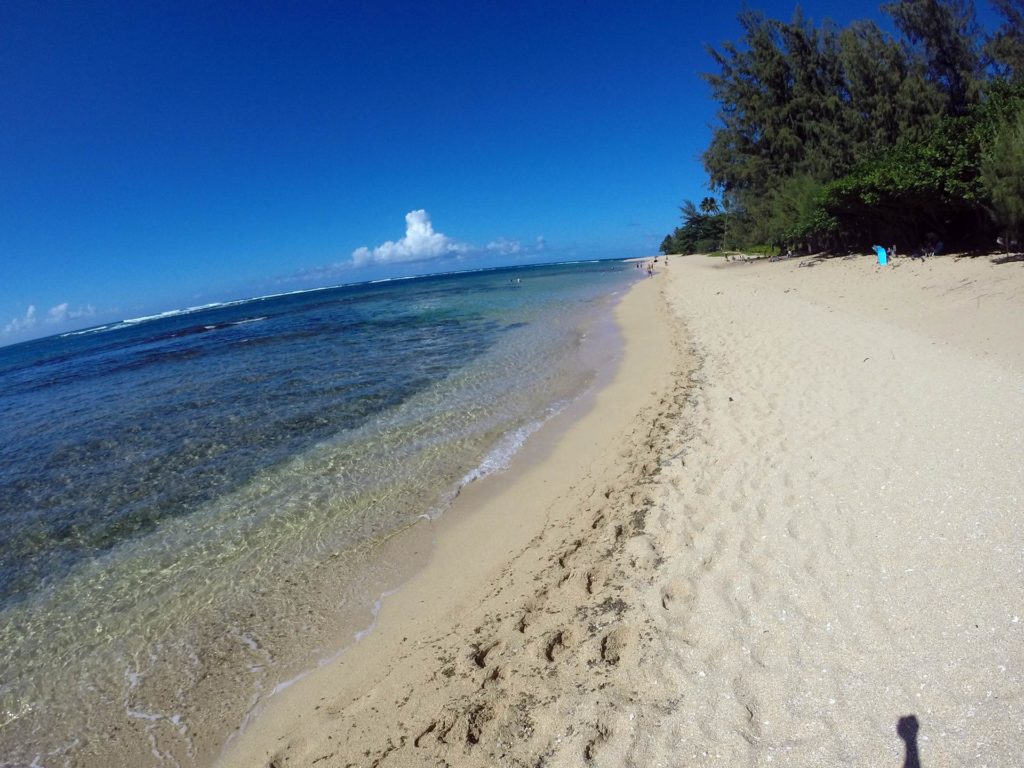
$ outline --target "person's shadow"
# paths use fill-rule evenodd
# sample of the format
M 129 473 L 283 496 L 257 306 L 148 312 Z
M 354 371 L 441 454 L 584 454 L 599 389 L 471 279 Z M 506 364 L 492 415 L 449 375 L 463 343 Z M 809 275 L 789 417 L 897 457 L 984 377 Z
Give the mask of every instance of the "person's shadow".
M 905 757 L 904 768 L 921 768 L 917 743 L 917 735 L 919 728 L 919 724 L 917 719 L 914 715 L 910 715 L 899 718 L 897 725 L 897 732 L 899 736 L 905 743 L 906 750 Z

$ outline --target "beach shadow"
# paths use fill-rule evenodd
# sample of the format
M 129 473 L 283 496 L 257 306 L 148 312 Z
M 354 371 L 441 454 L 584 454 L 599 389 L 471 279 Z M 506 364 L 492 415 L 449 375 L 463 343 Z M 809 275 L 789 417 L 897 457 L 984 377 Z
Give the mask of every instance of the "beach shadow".
M 917 735 L 919 728 L 919 724 L 917 719 L 914 715 L 910 715 L 899 718 L 897 725 L 897 732 L 899 736 L 905 743 L 905 760 L 903 768 L 921 768 L 917 743 Z
M 1009 254 L 991 259 L 992 263 L 999 265 L 1008 263 L 1024 261 L 1024 253 L 1019 253 L 1015 254 Z

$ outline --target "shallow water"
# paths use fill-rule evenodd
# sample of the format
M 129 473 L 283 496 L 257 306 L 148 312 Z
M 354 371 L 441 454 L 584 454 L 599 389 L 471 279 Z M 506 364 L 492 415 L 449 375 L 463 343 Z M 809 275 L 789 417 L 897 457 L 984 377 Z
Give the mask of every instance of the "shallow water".
M 501 270 L 339 288 L 242 302 L 125 322 L 0 350 L 0 725 L 0 752 L 11 764 L 98 764 L 191 762 L 214 751 L 255 702 L 299 670 L 352 641 L 341 615 L 374 602 L 370 591 L 389 568 L 381 543 L 422 516 L 442 513 L 461 484 L 504 466 L 530 433 L 584 388 L 590 373 L 577 355 L 582 332 L 637 273 L 629 265 L 609 262 Z

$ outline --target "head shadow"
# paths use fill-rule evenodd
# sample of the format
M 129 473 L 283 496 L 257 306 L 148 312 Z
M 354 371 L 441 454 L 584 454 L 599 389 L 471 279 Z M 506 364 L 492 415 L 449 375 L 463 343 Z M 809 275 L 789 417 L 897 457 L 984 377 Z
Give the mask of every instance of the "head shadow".
M 905 743 L 905 760 L 902 768 L 921 768 L 920 760 L 917 743 L 917 736 L 919 728 L 919 724 L 915 715 L 907 715 L 899 718 L 896 729 L 899 736 Z

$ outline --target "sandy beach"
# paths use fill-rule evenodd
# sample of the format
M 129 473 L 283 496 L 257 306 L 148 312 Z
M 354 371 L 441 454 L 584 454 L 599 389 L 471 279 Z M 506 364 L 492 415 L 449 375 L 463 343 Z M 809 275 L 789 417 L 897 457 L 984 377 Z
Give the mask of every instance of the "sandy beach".
M 870 257 L 827 260 L 808 270 L 794 261 L 737 263 L 697 256 L 675 257 L 652 279 L 640 281 L 616 308 L 624 346 L 621 365 L 597 393 L 556 418 L 520 455 L 510 471 L 471 485 L 434 527 L 430 560 L 408 583 L 383 599 L 374 629 L 347 652 L 268 700 L 217 762 L 223 766 L 737 766 L 903 765 L 905 747 L 896 724 L 912 714 L 920 729 L 901 728 L 925 766 L 1019 766 L 1024 723 L 1024 522 L 1024 271 L 1021 263 L 942 257 L 879 268 Z

